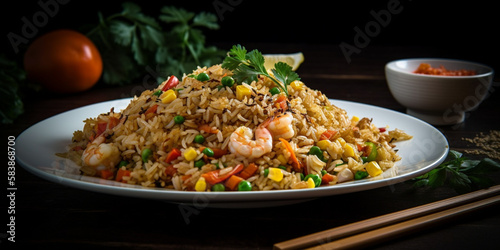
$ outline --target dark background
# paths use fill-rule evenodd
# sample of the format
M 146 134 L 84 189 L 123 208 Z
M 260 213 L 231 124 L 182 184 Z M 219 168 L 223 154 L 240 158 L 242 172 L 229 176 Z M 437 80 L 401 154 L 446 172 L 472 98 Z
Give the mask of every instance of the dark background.
M 356 57 L 369 52 L 372 46 L 416 46 L 429 49 L 431 56 L 472 60 L 498 68 L 498 39 L 494 37 L 499 25 L 497 10 L 491 1 L 482 0 L 465 2 L 453 1 L 388 0 L 380 1 L 278 1 L 220 0 L 198 1 L 184 0 L 186 1 L 134 1 L 142 7 L 144 13 L 156 18 L 160 13 L 160 7 L 167 5 L 182 7 L 189 11 L 196 12 L 204 11 L 216 14 L 219 18 L 220 29 L 215 31 L 206 31 L 207 44 L 221 46 L 221 49 L 229 49 L 232 44 L 254 44 L 271 42 L 281 44 L 291 44 L 295 46 L 276 46 L 276 51 L 262 51 L 266 53 L 290 53 L 300 51 L 300 46 L 320 44 L 339 44 L 343 42 L 353 45 L 355 34 L 354 28 L 358 27 L 363 31 L 367 24 L 375 20 L 370 13 L 388 10 L 388 3 L 399 4 L 402 9 L 400 13 L 392 15 L 386 27 L 382 27 L 376 35 L 370 38 L 368 45 L 358 54 L 353 54 L 351 63 L 356 64 Z M 121 1 L 81 1 L 73 0 L 63 5 L 59 3 L 59 9 L 55 16 L 50 18 L 46 25 L 38 29 L 37 36 L 58 28 L 67 28 L 81 30 L 87 24 L 97 24 L 98 20 L 97 12 L 101 11 L 106 16 L 121 11 Z M 7 38 L 9 31 L 21 35 L 22 16 L 31 20 L 36 13 L 43 10 L 37 1 L 7 1 L 1 11 L 2 27 L 1 32 L 2 52 L 12 58 L 22 59 L 25 47 L 15 54 Z M 329 56 L 344 57 L 339 47 L 338 51 L 330 51 Z

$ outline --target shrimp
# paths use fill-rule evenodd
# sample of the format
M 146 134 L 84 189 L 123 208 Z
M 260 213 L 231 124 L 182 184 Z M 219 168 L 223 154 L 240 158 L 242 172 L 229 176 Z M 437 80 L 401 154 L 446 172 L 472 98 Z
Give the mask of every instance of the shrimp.
M 120 155 L 119 150 L 114 144 L 110 143 L 104 143 L 105 139 L 104 134 L 101 134 L 88 144 L 82 155 L 82 161 L 85 166 L 91 167 L 95 169 L 102 169 L 103 167 L 107 169 L 113 169 L 117 165 L 120 160 Z
M 229 143 L 228 145 L 231 152 L 235 154 L 249 158 L 256 158 L 260 157 L 265 154 L 271 152 L 273 139 L 271 134 L 268 129 L 263 126 L 260 126 L 255 129 L 255 135 L 256 139 L 252 141 L 253 135 L 252 131 L 249 127 L 242 126 L 238 128 L 231 134 Z
M 291 139 L 294 135 L 293 125 L 292 127 L 293 116 L 289 113 L 284 113 L 286 114 L 276 116 L 268 119 L 265 123 L 267 123 L 267 127 L 270 132 L 272 133 L 274 139 L 275 138 Z

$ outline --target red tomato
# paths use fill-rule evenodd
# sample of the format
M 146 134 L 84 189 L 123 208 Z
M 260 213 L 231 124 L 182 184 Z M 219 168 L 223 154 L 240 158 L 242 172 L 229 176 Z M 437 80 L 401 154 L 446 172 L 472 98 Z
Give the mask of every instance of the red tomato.
M 92 41 L 82 34 L 71 30 L 57 30 L 48 33 L 36 39 L 29 47 L 24 57 L 24 67 L 29 79 L 40 84 L 48 90 L 59 93 L 74 93 L 83 91 L 88 89 L 95 85 L 102 74 L 103 66 L 101 55 Z

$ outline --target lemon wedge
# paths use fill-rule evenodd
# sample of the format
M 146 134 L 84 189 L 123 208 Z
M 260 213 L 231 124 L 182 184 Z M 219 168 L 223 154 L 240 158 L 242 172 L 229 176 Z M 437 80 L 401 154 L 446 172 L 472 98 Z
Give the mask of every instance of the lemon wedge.
M 302 52 L 297 52 L 299 53 L 285 54 L 267 54 L 263 55 L 265 60 L 264 66 L 269 70 L 274 68 L 274 64 L 278 62 L 284 62 L 291 66 L 293 71 L 297 70 L 300 65 L 304 60 L 304 57 Z

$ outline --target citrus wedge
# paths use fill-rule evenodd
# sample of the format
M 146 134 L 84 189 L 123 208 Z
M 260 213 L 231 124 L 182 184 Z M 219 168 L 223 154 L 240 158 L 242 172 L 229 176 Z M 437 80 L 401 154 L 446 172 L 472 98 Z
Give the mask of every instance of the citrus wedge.
M 274 68 L 274 64 L 278 62 L 284 62 L 291 66 L 293 71 L 297 70 L 300 65 L 304 60 L 304 58 L 303 53 L 299 52 L 298 53 L 284 54 L 269 54 L 263 55 L 265 60 L 264 66 L 269 70 Z

